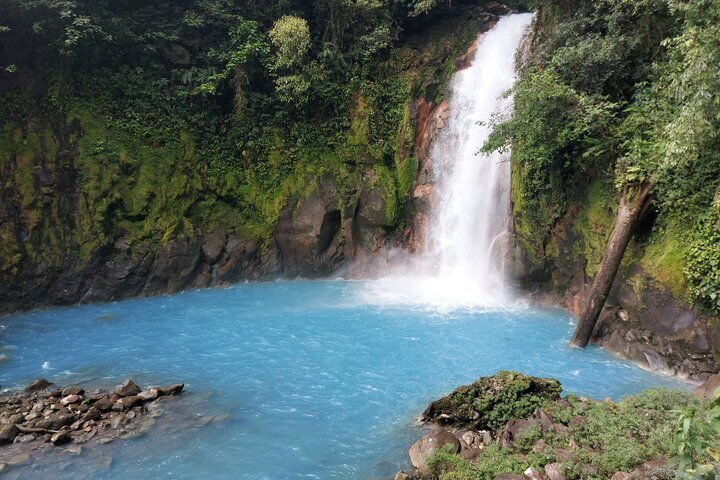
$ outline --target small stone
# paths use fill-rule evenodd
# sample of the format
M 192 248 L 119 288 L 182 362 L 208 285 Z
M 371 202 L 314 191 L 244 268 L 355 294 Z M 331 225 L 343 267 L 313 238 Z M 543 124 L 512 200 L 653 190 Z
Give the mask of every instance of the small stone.
M 71 430 L 76 430 L 80 429 L 82 424 L 82 420 L 80 419 L 71 424 L 70 427 Z
M 30 413 L 24 417 L 24 420 L 27 422 L 31 421 L 39 417 L 40 416 L 39 414 L 35 412 L 32 412 Z
M 60 403 L 64 406 L 77 403 L 81 400 L 80 396 L 76 394 L 72 394 L 65 397 L 61 399 Z
M 112 411 L 121 412 L 123 411 L 125 407 L 124 406 L 122 401 L 120 400 L 118 401 L 112 405 Z
M 51 436 L 51 443 L 56 446 L 62 445 L 70 442 L 72 439 L 69 434 L 65 431 L 61 431 L 56 433 Z
M 41 378 L 42 379 L 35 379 L 32 383 L 25 387 L 25 392 L 29 393 L 33 393 L 39 391 L 44 390 L 53 385 L 53 383 Z
M 116 387 L 115 392 L 116 394 L 122 396 L 120 397 L 134 396 L 138 394 L 142 391 L 132 380 L 129 379 Z
M 30 412 L 39 413 L 43 411 L 45 407 L 45 403 L 41 400 L 36 403 L 33 406 Z
M 84 394 L 85 390 L 79 387 L 69 387 L 62 390 L 62 396 L 65 397 L 71 395 L 77 395 L 79 396 Z
M 126 414 L 126 417 L 129 419 L 134 419 L 136 417 L 136 413 L 133 409 Z

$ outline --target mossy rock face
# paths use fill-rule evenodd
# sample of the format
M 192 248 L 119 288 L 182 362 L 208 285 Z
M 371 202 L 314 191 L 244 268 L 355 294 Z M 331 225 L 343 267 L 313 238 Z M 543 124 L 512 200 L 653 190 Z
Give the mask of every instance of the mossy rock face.
M 562 384 L 555 379 L 534 377 L 511 371 L 501 371 L 491 377 L 482 377 L 470 385 L 460 387 L 447 396 L 431 403 L 422 415 L 423 420 L 456 427 L 493 430 L 500 428 L 510 420 L 525 418 L 534 412 L 536 408 L 559 398 L 562 391 Z

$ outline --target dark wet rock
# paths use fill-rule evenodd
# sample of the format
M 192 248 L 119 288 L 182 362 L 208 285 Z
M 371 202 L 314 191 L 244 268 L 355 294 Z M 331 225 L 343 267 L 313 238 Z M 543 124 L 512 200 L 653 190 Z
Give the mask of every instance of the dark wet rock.
M 172 396 L 181 393 L 184 388 L 184 384 L 174 384 L 162 387 L 157 387 L 156 389 L 160 397 L 161 396 Z
M 15 423 L 9 423 L 0 427 L 0 445 L 5 445 L 9 444 L 13 442 L 20 432 Z
M 120 401 L 125 409 L 129 409 L 135 406 L 140 405 L 145 401 L 140 397 L 135 395 L 132 396 L 129 396 L 125 397 L 121 400 Z
M 450 453 L 458 453 L 461 449 L 460 441 L 453 434 L 446 430 L 438 430 L 424 436 L 410 448 L 409 453 L 410 459 L 412 464 L 422 476 L 426 475 L 429 471 L 427 461 L 434 452 L 440 448 L 448 448 Z
M 115 393 L 121 397 L 134 396 L 138 394 L 142 391 L 132 380 L 128 379 L 120 385 L 115 388 Z
M 72 441 L 71 437 L 67 431 L 61 431 L 56 433 L 51 436 L 51 443 L 56 446 L 63 445 L 68 443 Z
M 563 388 L 558 380 L 533 377 L 514 372 L 502 371 L 493 376 L 480 378 L 472 384 L 458 388 L 449 395 L 430 404 L 422 415 L 422 420 L 449 426 L 478 429 L 498 429 L 511 420 L 525 418 L 544 402 L 558 399 Z
M 24 391 L 28 393 L 32 393 L 47 389 L 54 384 L 44 379 L 37 379 L 27 386 L 26 386 Z
M 76 416 L 66 411 L 60 411 L 41 421 L 36 425 L 38 428 L 46 430 L 59 430 L 61 427 L 72 424 L 76 420 Z

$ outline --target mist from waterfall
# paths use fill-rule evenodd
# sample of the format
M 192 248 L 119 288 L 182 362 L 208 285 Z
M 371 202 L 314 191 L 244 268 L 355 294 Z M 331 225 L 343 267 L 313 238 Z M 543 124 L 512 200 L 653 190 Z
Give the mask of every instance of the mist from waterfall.
M 516 14 L 502 18 L 493 29 L 481 35 L 471 65 L 455 74 L 450 90 L 449 104 L 450 114 L 431 145 L 430 163 L 434 177 L 435 198 L 423 241 L 424 252 L 401 267 L 393 266 L 392 273 L 372 291 L 373 302 L 420 304 L 453 308 L 459 306 L 497 306 L 505 304 L 509 298 L 504 277 L 504 269 L 510 244 L 510 173 L 509 152 L 484 154 L 478 152 L 491 133 L 493 115 L 509 115 L 514 101 L 507 93 L 516 80 L 515 54 L 532 19 L 532 14 Z

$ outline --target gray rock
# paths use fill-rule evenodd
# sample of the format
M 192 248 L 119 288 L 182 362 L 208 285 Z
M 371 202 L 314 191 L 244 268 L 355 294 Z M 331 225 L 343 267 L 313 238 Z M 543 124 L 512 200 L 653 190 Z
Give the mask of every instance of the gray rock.
M 143 399 L 140 397 L 135 395 L 133 396 L 128 396 L 123 398 L 120 401 L 125 409 L 129 409 L 137 405 L 141 405 L 143 403 Z
M 545 472 L 549 480 L 566 480 L 566 477 L 564 475 L 564 471 L 560 463 L 554 463 L 544 466 Z
M 82 419 L 85 421 L 96 420 L 102 417 L 100 410 L 94 407 L 92 407 L 83 415 Z
M 120 385 L 115 388 L 115 393 L 123 397 L 130 396 L 134 396 L 138 394 L 142 391 L 132 380 L 128 379 Z
M 210 265 L 215 264 L 219 259 L 223 251 L 225 240 L 225 235 L 223 231 L 218 230 L 205 237 L 202 244 L 202 252 L 204 261 Z
M 158 390 L 153 388 L 150 388 L 150 389 L 140 392 L 137 396 L 143 400 L 144 401 L 152 401 L 158 398 L 159 394 Z

